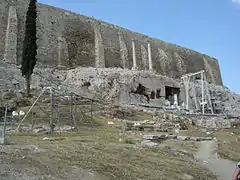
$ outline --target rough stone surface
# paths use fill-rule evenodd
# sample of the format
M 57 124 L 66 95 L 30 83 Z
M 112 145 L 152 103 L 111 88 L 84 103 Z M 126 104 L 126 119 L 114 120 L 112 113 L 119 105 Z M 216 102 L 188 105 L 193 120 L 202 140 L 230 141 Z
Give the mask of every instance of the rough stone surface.
M 95 64 L 96 62 L 95 66 L 99 68 L 104 68 L 105 66 L 104 52 L 104 48 L 103 43 L 101 32 L 99 31 L 97 27 L 96 26 L 94 30 L 95 38 Z
M 199 117 L 193 118 L 196 123 L 196 125 L 200 126 L 200 127 L 213 129 L 218 128 L 231 128 L 235 124 L 239 124 L 240 122 L 240 120 L 237 118 L 225 118 L 221 116 L 215 116 L 213 117 Z
M 173 79 L 155 74 L 147 71 L 135 71 L 112 68 L 88 68 L 80 67 L 69 70 L 60 70 L 49 68 L 41 68 L 40 66 L 35 68 L 32 78 L 32 88 L 37 88 L 45 86 L 51 86 L 58 91 L 62 92 L 66 91 L 75 93 L 85 97 L 92 98 L 111 103 L 112 102 L 126 104 L 150 104 L 159 106 L 164 105 L 165 93 L 165 86 L 176 87 L 182 88 L 183 86 L 180 81 L 177 81 Z M 240 117 L 240 96 L 221 86 L 216 86 L 210 83 L 209 88 L 210 92 L 219 102 L 223 114 L 224 113 L 236 117 Z M 0 63 L 0 79 L 2 79 L 0 83 L 0 89 L 23 89 L 25 82 L 21 74 L 19 67 L 15 65 L 11 65 L 4 63 Z M 161 90 L 160 98 L 151 99 L 151 92 Z M 197 88 L 196 92 L 198 99 L 201 99 L 201 89 Z M 179 96 L 180 103 L 185 100 L 185 96 Z M 190 104 L 194 104 L 194 100 L 190 96 Z M 138 91 L 140 86 L 141 85 L 144 91 Z M 199 118 L 197 123 L 200 123 Z M 17 82 L 18 87 L 15 86 Z
M 157 134 L 153 135 L 143 135 L 143 139 L 144 139 L 147 141 L 145 142 L 150 141 L 162 140 L 171 139 L 175 139 L 183 141 L 189 140 L 192 141 L 209 141 L 213 140 L 213 137 L 199 137 L 183 136 L 179 136 L 164 134 L 155 135 Z
M 38 125 L 38 126 L 33 128 L 33 129 L 32 131 L 32 127 L 27 125 L 23 125 L 21 128 L 21 131 L 24 132 L 34 132 L 36 134 L 42 133 L 43 134 L 48 133 L 50 131 L 50 127 L 47 125 Z M 64 125 L 66 126 L 58 126 L 54 128 L 54 132 L 59 133 L 64 133 L 73 132 L 75 129 L 75 127 Z M 15 132 L 15 129 L 13 128 L 8 128 L 7 127 L 6 132 L 9 133 Z
M 123 69 L 130 68 L 128 58 L 128 50 L 126 44 L 125 44 L 123 36 L 121 32 L 119 30 L 119 38 L 120 50 L 122 63 L 122 67 L 125 68 Z
M 60 66 L 65 64 L 66 66 L 69 62 L 69 59 L 68 48 L 66 40 L 64 37 L 58 37 L 58 67 L 60 67 Z
M 11 6 L 9 8 L 8 22 L 6 34 L 5 47 L 4 57 L 4 61 L 11 63 L 17 64 L 17 44 L 18 24 L 17 15 L 15 7 Z
M 139 69 L 148 70 L 148 54 L 146 49 L 142 43 L 141 48 L 141 56 L 142 62 L 140 62 L 137 66 L 141 68 Z
M 193 180 L 195 178 L 193 176 L 186 174 L 185 174 L 179 179 L 186 180 Z
M 149 41 L 151 48 L 153 70 L 159 74 L 169 76 L 173 78 L 180 78 L 183 72 L 195 72 L 204 69 L 208 72 L 207 77 L 208 81 L 218 85 L 222 84 L 221 76 L 217 60 L 213 58 L 182 47 L 171 44 L 137 33 L 98 20 L 46 5 L 38 4 L 37 34 L 38 38 L 38 64 L 44 65 L 55 66 L 59 65 L 59 50 L 58 37 L 66 38 L 67 49 L 64 53 L 68 51 L 69 63 L 63 64 L 71 68 L 80 66 L 91 67 L 95 67 L 95 63 L 99 67 L 116 67 L 123 68 L 125 67 L 132 68 L 132 39 L 136 40 L 136 59 L 140 70 L 148 69 L 148 63 L 145 61 L 147 45 Z M 17 10 L 18 25 L 17 44 L 17 52 L 18 64 L 22 56 L 22 48 L 24 36 L 25 20 L 25 16 L 28 6 L 29 0 L 1 0 L 0 5 L 0 17 L 1 21 L 0 28 L 0 59 L 3 59 L 6 44 L 5 44 L 9 7 L 14 6 Z M 122 63 L 128 58 L 129 65 Z M 121 41 L 119 38 L 119 31 L 122 35 Z M 96 29 L 99 30 L 96 34 Z M 13 50 L 15 47 L 11 47 Z
M 190 140 L 190 137 L 186 136 L 177 136 L 177 139 L 180 140 L 184 141 L 185 140 Z
M 149 140 L 164 140 L 168 138 L 168 135 L 166 134 L 161 134 L 157 135 L 144 135 L 143 138 Z

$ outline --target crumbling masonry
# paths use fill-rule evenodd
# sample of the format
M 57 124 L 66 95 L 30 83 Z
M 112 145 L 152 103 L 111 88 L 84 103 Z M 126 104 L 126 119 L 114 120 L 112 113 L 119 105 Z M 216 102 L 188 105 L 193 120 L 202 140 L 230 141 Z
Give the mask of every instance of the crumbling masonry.
M 121 102 L 134 102 L 136 99 L 137 94 L 144 98 L 144 102 L 157 105 L 162 105 L 167 98 L 172 103 L 177 93 L 179 104 L 184 100 L 184 87 L 180 79 L 185 74 L 205 70 L 208 82 L 214 85 L 222 85 L 222 80 L 218 62 L 216 59 L 197 52 L 134 32 L 129 30 L 88 17 L 57 8 L 42 4 L 38 4 L 37 33 L 38 39 L 37 43 L 38 47 L 38 67 L 49 67 L 54 68 L 73 69 L 68 77 L 75 76 L 71 83 L 75 83 L 76 87 L 84 79 L 79 79 L 74 73 L 79 67 L 89 68 L 89 76 L 94 76 L 96 70 L 96 78 L 100 79 L 99 70 L 103 71 L 103 69 L 118 68 L 118 72 L 122 71 L 119 76 L 109 83 L 112 93 L 114 88 L 111 86 L 117 85 L 120 76 L 128 76 L 130 71 L 137 77 L 130 79 L 123 87 L 116 87 L 116 91 L 121 90 L 118 95 L 109 93 L 108 96 L 112 96 Z M 20 64 L 22 55 L 22 47 L 24 36 L 25 20 L 25 16 L 28 6 L 29 0 L 1 0 L 0 5 L 0 59 L 8 63 L 15 64 Z M 95 93 L 94 82 L 90 82 L 91 85 L 87 91 Z M 114 73 L 107 73 L 110 77 Z M 141 102 L 138 97 L 137 103 Z M 107 87 L 102 91 L 107 91 Z

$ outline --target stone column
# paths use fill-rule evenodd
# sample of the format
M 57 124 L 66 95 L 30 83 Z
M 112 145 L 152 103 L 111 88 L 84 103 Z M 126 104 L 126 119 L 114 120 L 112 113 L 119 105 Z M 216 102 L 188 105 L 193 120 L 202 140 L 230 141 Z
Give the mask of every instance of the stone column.
M 137 66 L 136 57 L 135 45 L 135 41 L 133 39 L 132 42 L 132 49 L 133 61 L 133 65 L 132 70 L 137 70 Z
M 4 61 L 9 62 L 7 63 L 17 64 L 17 44 L 18 22 L 17 15 L 15 7 L 11 6 L 10 6 L 9 10 L 8 21 L 7 29 L 6 33 L 5 46 Z
M 104 49 L 103 41 L 101 33 L 97 27 L 94 27 L 95 39 L 95 67 L 98 68 L 105 68 L 105 64 Z
M 152 71 L 153 69 L 152 62 L 151 49 L 150 43 L 148 43 L 148 56 L 149 66 L 149 70 Z
M 173 105 L 178 106 L 178 98 L 177 94 L 174 94 L 174 101 Z

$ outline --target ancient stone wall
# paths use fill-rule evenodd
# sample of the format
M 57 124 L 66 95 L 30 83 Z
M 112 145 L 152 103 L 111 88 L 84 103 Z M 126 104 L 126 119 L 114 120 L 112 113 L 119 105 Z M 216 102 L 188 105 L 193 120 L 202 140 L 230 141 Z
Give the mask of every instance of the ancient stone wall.
M 213 58 L 179 46 L 171 44 L 137 33 L 121 28 L 117 26 L 100 21 L 81 15 L 76 14 L 50 6 L 39 4 L 38 7 L 37 33 L 38 39 L 38 64 L 44 65 L 57 66 L 63 65 L 71 68 L 79 66 L 92 67 L 105 67 L 107 68 L 116 67 L 128 69 L 132 69 L 133 65 L 132 39 L 135 43 L 137 69 L 142 70 L 149 70 L 148 43 L 150 44 L 151 50 L 152 67 L 154 72 L 174 78 L 180 78 L 184 73 L 195 72 L 204 69 L 207 71 L 207 78 L 211 83 L 218 84 L 222 84 L 221 74 L 217 60 Z M 6 50 L 6 38 L 8 22 L 9 7 L 12 6 L 16 8 L 18 25 L 17 46 L 17 62 L 21 62 L 22 50 L 22 44 L 24 36 L 25 16 L 27 9 L 29 0 L 1 0 L 0 5 L 0 57 L 2 60 Z M 10 62 L 12 60 L 6 60 Z
M 12 6 L 10 6 L 9 9 L 8 22 L 6 34 L 4 58 L 4 60 L 8 60 L 10 63 L 17 64 L 17 34 L 18 34 L 17 30 L 18 22 L 17 17 L 16 8 Z
M 27 8 L 28 8 L 29 0 L 1 0 L 0 3 L 0 59 L 3 60 L 4 58 L 5 53 L 8 53 L 10 49 L 13 50 L 16 48 L 16 54 L 17 52 L 16 59 L 18 65 L 20 61 L 22 56 L 22 49 L 24 37 L 25 25 L 25 19 Z M 17 47 L 11 47 L 7 45 L 6 46 L 6 42 L 10 42 L 10 44 L 14 45 L 17 44 Z M 16 27 L 17 29 L 8 28 L 9 17 L 10 19 L 10 26 L 12 27 Z M 13 38 L 15 30 L 17 33 L 17 39 Z M 9 59 L 4 60 L 11 63 L 15 60 Z M 16 20 L 13 20 L 15 15 L 14 14 L 16 10 Z M 15 53 L 10 56 L 15 56 Z M 11 39 L 11 43 L 9 40 Z M 8 37 L 6 36 L 11 35 Z M 10 13 L 10 17 L 9 16 Z

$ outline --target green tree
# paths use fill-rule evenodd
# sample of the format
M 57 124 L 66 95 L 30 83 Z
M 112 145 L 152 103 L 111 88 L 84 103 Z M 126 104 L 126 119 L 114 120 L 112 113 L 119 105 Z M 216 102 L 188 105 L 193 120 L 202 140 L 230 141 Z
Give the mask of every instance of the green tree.
M 37 58 L 36 59 L 37 53 L 37 46 L 36 39 L 37 41 L 36 33 L 37 35 L 36 27 L 37 11 L 36 6 L 37 0 L 30 0 L 30 1 L 26 17 L 25 34 L 25 38 L 23 44 L 23 52 L 21 68 L 22 76 L 25 78 L 26 82 L 26 88 L 27 86 L 26 92 L 29 97 L 30 93 L 30 90 L 31 76 L 33 72 L 33 70 L 36 64 Z

